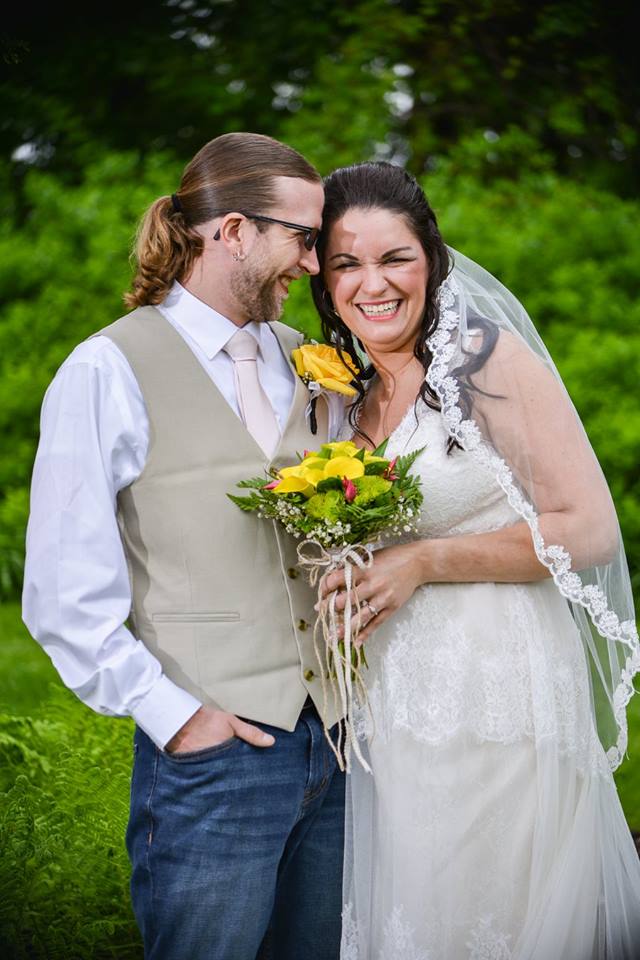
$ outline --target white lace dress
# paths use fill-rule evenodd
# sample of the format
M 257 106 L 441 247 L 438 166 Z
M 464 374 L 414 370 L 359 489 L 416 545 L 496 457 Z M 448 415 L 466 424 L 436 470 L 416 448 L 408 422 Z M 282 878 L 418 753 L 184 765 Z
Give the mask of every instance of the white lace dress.
M 640 958 L 640 865 L 591 716 L 588 678 L 583 647 L 568 606 L 551 581 L 520 583 L 427 584 L 369 640 L 366 678 L 375 726 L 361 713 L 360 734 L 374 776 L 356 766 L 348 781 L 347 834 L 342 960 L 605 960 Z M 427 445 L 412 470 L 421 476 L 424 498 L 419 535 L 437 537 L 492 531 L 519 520 L 490 472 L 458 449 L 447 455 L 440 415 L 420 403 L 419 423 L 412 408 L 389 440 L 388 457 Z

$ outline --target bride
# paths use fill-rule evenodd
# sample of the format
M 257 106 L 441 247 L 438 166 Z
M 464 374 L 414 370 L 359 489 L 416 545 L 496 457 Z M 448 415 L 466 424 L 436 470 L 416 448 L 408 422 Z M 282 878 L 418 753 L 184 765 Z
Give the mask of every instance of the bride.
M 397 166 L 368 162 L 336 171 L 327 179 L 319 275 L 311 283 L 328 339 L 362 360 L 358 396 L 342 432 L 372 449 L 388 436 L 387 458 L 422 449 L 412 471 L 420 475 L 424 499 L 417 532 L 376 552 L 372 568 L 355 573 L 369 664 L 366 679 L 370 709 L 362 708 L 355 721 L 373 777 L 356 764 L 349 781 L 342 959 L 351 960 L 625 960 L 640 956 L 640 865 L 611 776 L 626 750 L 625 710 L 640 661 L 628 576 L 614 509 L 605 481 L 561 380 L 523 307 L 496 279 L 442 243 L 434 214 L 416 181 Z M 327 577 L 326 592 L 343 587 L 342 572 Z

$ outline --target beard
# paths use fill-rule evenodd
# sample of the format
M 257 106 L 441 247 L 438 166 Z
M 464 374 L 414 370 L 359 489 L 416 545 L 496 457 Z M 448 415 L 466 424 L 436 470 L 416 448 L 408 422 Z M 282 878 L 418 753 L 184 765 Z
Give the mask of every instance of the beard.
M 255 320 L 259 322 L 270 322 L 277 321 L 283 314 L 284 295 L 278 291 L 277 282 L 280 274 L 267 264 L 263 263 L 252 266 L 248 265 L 231 275 L 230 282 L 231 292 L 241 308 L 251 320 Z

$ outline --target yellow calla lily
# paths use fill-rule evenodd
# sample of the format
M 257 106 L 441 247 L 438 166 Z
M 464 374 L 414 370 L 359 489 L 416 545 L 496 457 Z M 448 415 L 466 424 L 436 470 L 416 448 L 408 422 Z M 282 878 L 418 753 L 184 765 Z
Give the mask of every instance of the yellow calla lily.
M 329 449 L 331 458 L 340 457 L 353 457 L 358 454 L 360 448 L 356 444 L 351 441 L 335 441 L 323 445 L 323 447 Z
M 296 465 L 282 468 L 278 474 L 280 482 L 273 490 L 277 493 L 303 492 L 306 496 L 306 489 L 309 485 L 314 488 L 324 477 L 324 467 L 328 460 L 316 457 L 302 462 Z
M 287 467 L 282 468 L 278 473 L 278 477 L 282 479 L 292 477 L 302 477 L 303 464 L 301 463 L 293 466 Z
M 300 466 L 307 470 L 309 469 L 314 470 L 323 470 L 328 459 L 315 456 L 308 456 L 301 462 Z
M 342 478 L 354 479 L 364 475 L 364 464 L 358 459 L 346 456 L 342 457 L 338 456 L 327 461 L 324 471 L 324 478 L 335 476 Z
M 308 497 L 312 496 L 315 492 L 315 487 L 302 477 L 289 476 L 282 479 L 272 491 L 276 494 L 301 493 Z
M 324 470 L 320 469 L 306 469 L 301 476 L 309 483 L 316 487 L 319 482 L 325 478 Z

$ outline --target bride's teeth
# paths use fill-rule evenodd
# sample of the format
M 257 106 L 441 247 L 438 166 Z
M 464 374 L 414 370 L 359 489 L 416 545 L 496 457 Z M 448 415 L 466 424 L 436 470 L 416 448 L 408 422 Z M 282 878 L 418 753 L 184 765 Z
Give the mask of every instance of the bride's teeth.
M 383 304 L 376 304 L 360 305 L 360 309 L 367 315 L 374 315 L 378 316 L 388 314 L 393 314 L 397 309 L 400 301 L 396 300 Z

